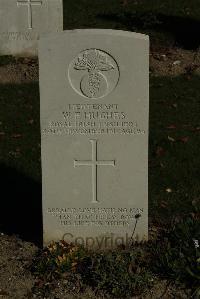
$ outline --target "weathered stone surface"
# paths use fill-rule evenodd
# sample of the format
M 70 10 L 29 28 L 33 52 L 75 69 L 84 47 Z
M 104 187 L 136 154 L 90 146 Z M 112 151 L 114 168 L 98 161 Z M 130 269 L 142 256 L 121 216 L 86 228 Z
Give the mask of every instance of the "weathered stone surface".
M 148 62 L 149 44 L 148 37 L 144 35 L 128 32 L 109 30 L 91 30 L 68 31 L 58 34 L 53 34 L 40 40 L 39 45 L 41 112 L 42 157 L 43 193 L 44 244 L 64 238 L 66 240 L 100 248 L 113 247 L 121 243 L 127 244 L 132 236 L 138 240 L 146 239 L 148 235 L 148 91 Z
M 38 39 L 43 35 L 47 33 L 58 32 L 63 30 L 63 13 L 62 0 L 1 0 L 0 3 L 0 50 L 0 55 L 21 55 L 26 56 L 33 55 L 37 55 L 37 49 Z

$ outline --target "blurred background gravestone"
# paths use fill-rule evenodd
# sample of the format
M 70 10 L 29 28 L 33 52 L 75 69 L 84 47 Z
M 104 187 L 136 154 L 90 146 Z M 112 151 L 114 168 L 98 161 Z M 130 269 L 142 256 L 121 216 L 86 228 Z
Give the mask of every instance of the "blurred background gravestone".
M 18 55 L 22 56 L 37 55 L 37 42 L 40 37 L 41 36 L 47 33 L 61 31 L 63 28 L 63 11 L 62 0 L 0 0 L 0 55 Z

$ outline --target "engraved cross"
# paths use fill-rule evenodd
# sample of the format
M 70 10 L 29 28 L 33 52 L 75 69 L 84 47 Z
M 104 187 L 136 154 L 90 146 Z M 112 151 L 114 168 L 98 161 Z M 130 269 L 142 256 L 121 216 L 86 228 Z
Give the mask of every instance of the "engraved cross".
M 83 161 L 78 160 L 74 160 L 74 167 L 81 166 L 91 166 L 92 168 L 92 197 L 93 195 L 92 203 L 96 203 L 98 202 L 97 197 L 97 166 L 115 166 L 115 160 L 98 160 L 97 155 L 97 140 L 92 140 L 94 139 L 90 140 L 92 147 L 92 159 L 90 160 L 81 160 Z
M 42 0 L 39 1 L 39 0 L 34 1 L 30 0 L 18 0 L 17 2 L 17 6 L 21 6 L 22 4 L 22 6 L 26 5 L 28 9 L 28 29 L 33 29 L 32 24 L 32 18 L 33 20 L 32 13 L 32 6 L 37 5 L 41 6 L 42 4 Z

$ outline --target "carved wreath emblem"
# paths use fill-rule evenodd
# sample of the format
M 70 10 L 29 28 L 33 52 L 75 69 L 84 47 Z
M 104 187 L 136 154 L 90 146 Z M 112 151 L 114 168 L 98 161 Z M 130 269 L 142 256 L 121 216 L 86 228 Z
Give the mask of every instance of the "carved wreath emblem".
M 118 74 L 118 68 L 114 59 L 106 53 L 100 50 L 94 49 L 89 49 L 81 53 L 73 63 L 72 67 L 74 72 L 80 71 L 80 78 L 80 84 L 79 91 L 84 96 L 88 98 L 100 98 L 104 96 L 109 93 L 109 87 L 111 90 L 112 82 L 110 87 L 109 85 L 113 75 L 115 76 L 116 70 Z

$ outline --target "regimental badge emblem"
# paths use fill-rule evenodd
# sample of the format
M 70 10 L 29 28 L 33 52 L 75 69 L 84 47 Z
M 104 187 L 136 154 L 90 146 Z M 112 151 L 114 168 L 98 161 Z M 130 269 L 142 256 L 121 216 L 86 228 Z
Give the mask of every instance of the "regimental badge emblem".
M 105 52 L 101 50 L 97 49 L 87 49 L 80 53 L 71 63 L 68 70 L 68 75 L 70 83 L 73 89 L 80 95 L 86 98 L 92 99 L 96 99 L 104 97 L 114 90 L 118 83 L 120 74 L 118 65 L 116 61 L 112 56 Z

